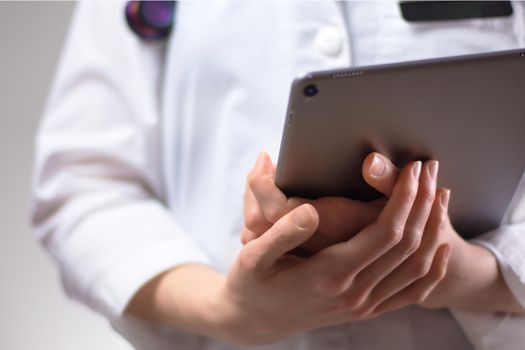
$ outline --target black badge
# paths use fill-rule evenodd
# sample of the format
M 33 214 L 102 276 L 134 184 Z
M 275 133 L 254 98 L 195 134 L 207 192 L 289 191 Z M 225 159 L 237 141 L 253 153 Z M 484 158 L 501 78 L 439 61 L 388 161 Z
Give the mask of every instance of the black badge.
M 400 6 L 403 18 L 408 21 L 414 22 L 425 21 L 450 20 L 455 20 L 490 17 L 503 17 L 512 15 L 513 9 L 510 1 L 401 1 Z

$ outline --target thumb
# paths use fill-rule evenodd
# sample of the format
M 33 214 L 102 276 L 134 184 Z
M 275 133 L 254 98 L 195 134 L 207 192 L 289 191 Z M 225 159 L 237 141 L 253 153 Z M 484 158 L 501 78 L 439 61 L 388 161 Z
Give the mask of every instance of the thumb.
M 399 170 L 388 158 L 376 152 L 373 152 L 366 157 L 363 163 L 362 172 L 363 177 L 368 184 L 383 194 L 387 197 L 390 197 L 398 176 Z
M 319 217 L 317 212 L 311 204 L 303 204 L 278 220 L 271 228 L 258 238 L 245 245 L 243 249 L 245 256 L 246 254 L 253 260 L 248 264 L 264 271 L 276 263 L 276 261 L 288 252 L 299 246 L 310 238 L 315 232 L 319 223 Z

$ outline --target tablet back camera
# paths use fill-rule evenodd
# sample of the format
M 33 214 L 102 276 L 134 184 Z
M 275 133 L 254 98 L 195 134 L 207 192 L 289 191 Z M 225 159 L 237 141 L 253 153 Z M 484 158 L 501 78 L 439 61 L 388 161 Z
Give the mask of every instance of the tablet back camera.
M 310 84 L 312 85 L 307 85 L 303 90 L 304 95 L 307 97 L 312 97 L 318 94 L 318 89 L 316 85 Z

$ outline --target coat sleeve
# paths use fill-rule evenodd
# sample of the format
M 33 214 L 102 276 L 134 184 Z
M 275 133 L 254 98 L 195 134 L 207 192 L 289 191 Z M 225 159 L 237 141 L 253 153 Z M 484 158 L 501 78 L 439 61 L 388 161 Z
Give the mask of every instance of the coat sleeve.
M 494 230 L 474 239 L 472 243 L 482 245 L 491 251 L 498 261 L 500 270 L 506 283 L 518 302 L 525 308 L 525 174 L 511 203 L 501 226 Z M 525 316 L 506 313 L 498 313 L 476 312 L 454 309 L 453 314 L 477 350 L 514 350 L 523 349 L 525 342 Z
M 163 203 L 163 167 L 161 143 L 160 91 L 163 78 L 164 44 L 142 42 L 126 26 L 123 2 L 85 2 L 77 6 L 58 70 L 42 121 L 37 134 L 33 184 L 33 204 L 32 221 L 38 236 L 58 264 L 65 289 L 68 295 L 83 302 L 111 318 L 119 317 L 136 291 L 155 275 L 177 265 L 189 262 L 210 263 L 208 258 Z

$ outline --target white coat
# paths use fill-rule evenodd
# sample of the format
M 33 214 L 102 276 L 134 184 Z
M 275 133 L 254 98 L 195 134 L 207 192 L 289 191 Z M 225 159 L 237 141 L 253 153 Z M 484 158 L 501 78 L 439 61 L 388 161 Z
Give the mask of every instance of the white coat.
M 143 284 L 162 271 L 188 261 L 210 264 L 224 273 L 240 249 L 239 235 L 242 222 L 242 196 L 246 175 L 260 150 L 265 149 L 276 159 L 291 81 L 301 73 L 317 70 L 525 47 L 525 5 L 515 2 L 512 17 L 466 20 L 410 23 L 402 19 L 397 2 L 344 3 L 328 2 L 179 2 L 174 32 L 166 42 L 150 43 L 141 40 L 126 26 L 123 3 L 82 2 L 77 8 L 37 139 L 34 184 L 34 223 L 37 234 L 58 263 L 67 293 L 107 316 L 117 330 L 139 349 L 233 349 L 220 342 L 141 321 L 121 314 L 130 299 Z M 525 345 L 525 317 L 458 310 L 427 310 L 417 307 L 409 307 L 372 320 L 307 332 L 263 348 L 268 349 L 464 349 L 522 349 Z M 519 301 L 525 306 L 525 223 L 524 187 L 500 228 L 477 239 L 498 257 L 505 280 Z

